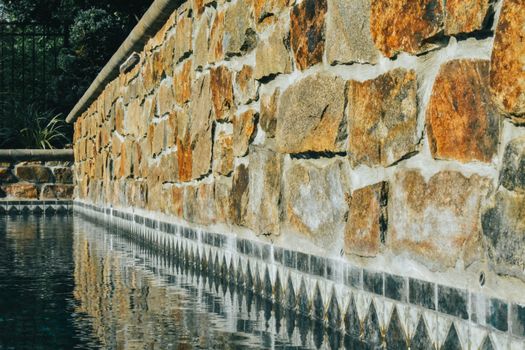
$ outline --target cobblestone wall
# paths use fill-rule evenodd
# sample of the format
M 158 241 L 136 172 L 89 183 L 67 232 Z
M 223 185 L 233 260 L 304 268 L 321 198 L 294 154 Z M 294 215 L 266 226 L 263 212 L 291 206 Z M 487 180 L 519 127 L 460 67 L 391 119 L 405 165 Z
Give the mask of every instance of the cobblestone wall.
M 479 289 L 478 275 L 483 272 L 483 285 L 512 298 L 518 295 L 500 283 L 522 286 L 525 276 L 525 107 L 524 36 L 525 4 L 518 0 L 411 1 L 407 0 L 271 0 L 227 1 L 191 0 L 181 6 L 140 54 L 140 63 L 114 80 L 75 124 L 76 198 L 99 205 L 138 208 L 179 218 L 184 222 L 204 226 L 224 227 L 224 232 L 249 232 L 266 241 L 332 256 L 340 254 L 359 263 L 422 277 L 425 272 L 455 274 L 460 284 Z
M 74 178 L 72 162 L 52 161 L 54 162 L 14 162 L 4 163 L 0 162 L 0 200 L 34 200 L 73 199 L 74 187 L 73 182 Z

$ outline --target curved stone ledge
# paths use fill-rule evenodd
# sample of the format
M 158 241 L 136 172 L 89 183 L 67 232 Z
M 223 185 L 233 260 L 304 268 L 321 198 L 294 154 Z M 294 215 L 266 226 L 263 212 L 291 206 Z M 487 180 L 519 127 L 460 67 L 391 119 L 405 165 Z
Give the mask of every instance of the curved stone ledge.
M 220 280 L 261 296 L 272 303 L 282 306 L 295 314 L 321 322 L 325 327 L 357 338 L 366 343 L 386 344 L 395 348 L 420 345 L 425 347 L 464 349 L 493 348 L 519 348 L 525 340 L 523 317 L 525 309 L 522 305 L 465 290 L 378 271 L 373 271 L 349 264 L 342 259 L 331 259 L 282 248 L 251 240 L 198 230 L 111 208 L 104 208 L 81 202 L 74 202 L 74 209 L 94 221 L 111 226 L 117 234 L 125 235 L 182 264 L 189 266 Z
M 6 150 L 0 150 L 0 162 L 23 161 L 74 161 L 74 154 L 72 149 L 57 149 L 51 150 L 29 149 L 8 149 Z

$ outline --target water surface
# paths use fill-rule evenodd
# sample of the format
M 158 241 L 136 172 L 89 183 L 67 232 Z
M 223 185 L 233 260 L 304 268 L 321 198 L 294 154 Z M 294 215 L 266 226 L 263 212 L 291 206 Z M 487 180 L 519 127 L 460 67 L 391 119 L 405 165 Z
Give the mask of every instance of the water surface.
M 0 349 L 286 349 L 347 348 L 364 349 L 372 347 L 337 333 L 327 332 L 323 325 L 300 317 L 290 311 L 277 307 L 266 300 L 200 272 L 138 243 L 133 242 L 109 229 L 87 221 L 78 216 L 65 217 L 0 217 Z

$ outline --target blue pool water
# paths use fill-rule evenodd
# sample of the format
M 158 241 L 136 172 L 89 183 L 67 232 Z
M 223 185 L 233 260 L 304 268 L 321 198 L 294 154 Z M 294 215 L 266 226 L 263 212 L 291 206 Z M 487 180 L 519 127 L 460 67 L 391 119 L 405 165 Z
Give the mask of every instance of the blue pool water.
M 63 217 L 0 217 L 0 349 L 276 349 L 367 349 L 376 347 L 325 329 L 323 325 L 304 319 L 253 294 L 242 290 L 164 256 L 148 247 L 116 234 L 112 230 L 87 221 L 77 216 Z

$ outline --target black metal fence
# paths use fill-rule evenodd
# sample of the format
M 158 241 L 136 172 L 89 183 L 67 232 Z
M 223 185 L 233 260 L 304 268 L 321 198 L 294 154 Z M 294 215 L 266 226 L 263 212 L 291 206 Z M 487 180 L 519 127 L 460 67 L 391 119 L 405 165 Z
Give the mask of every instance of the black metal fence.
M 51 95 L 57 93 L 52 85 L 55 83 L 58 72 L 57 68 L 60 50 L 67 45 L 67 32 L 64 28 L 34 23 L 24 23 L 0 22 L 0 118 L 5 120 L 10 114 L 15 113 L 17 108 L 29 104 L 38 104 L 38 108 L 47 109 L 52 109 L 53 100 L 57 97 Z

